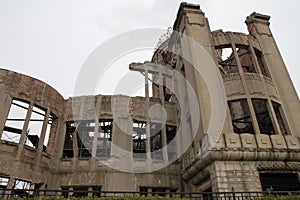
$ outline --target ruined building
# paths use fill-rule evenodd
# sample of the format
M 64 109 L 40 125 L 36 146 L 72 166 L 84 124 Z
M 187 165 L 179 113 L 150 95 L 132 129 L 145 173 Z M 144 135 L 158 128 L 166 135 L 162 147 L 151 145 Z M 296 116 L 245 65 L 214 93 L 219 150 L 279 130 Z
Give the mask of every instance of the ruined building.
M 65 99 L 52 87 L 38 80 L 22 74 L 2 69 L 0 71 L 0 103 L 1 107 L 0 120 L 0 188 L 29 188 L 98 191 L 140 191 L 144 192 L 167 191 L 189 192 L 194 191 L 211 191 L 215 192 L 238 191 L 295 190 L 300 190 L 300 126 L 296 125 L 300 118 L 300 103 L 269 27 L 269 16 L 253 13 L 245 21 L 250 33 L 225 32 L 221 30 L 211 31 L 208 22 L 199 6 L 182 3 L 169 38 L 160 43 L 150 62 L 130 64 L 130 70 L 142 72 L 145 77 L 145 97 L 112 96 L 104 95 L 73 97 Z M 153 94 L 148 94 L 151 86 Z M 188 42 L 184 41 L 184 37 L 188 37 Z

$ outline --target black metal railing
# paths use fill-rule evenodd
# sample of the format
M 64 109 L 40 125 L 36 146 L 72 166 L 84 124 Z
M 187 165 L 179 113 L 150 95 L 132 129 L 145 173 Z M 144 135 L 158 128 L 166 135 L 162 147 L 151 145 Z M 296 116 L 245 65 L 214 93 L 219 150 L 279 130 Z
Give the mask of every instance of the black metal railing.
M 5 199 L 21 197 L 22 198 L 47 197 L 63 197 L 67 198 L 72 197 L 100 197 L 123 196 L 129 196 L 142 195 L 146 196 L 151 195 L 166 196 L 170 197 L 174 196 L 182 198 L 186 198 L 194 200 L 237 200 L 254 199 L 259 197 L 268 196 L 300 195 L 300 191 L 279 191 L 257 192 L 188 192 L 190 193 L 184 192 L 137 192 L 115 191 L 103 191 L 95 190 L 97 191 L 79 190 L 51 190 L 17 189 L 10 189 L 0 188 L 0 199 Z

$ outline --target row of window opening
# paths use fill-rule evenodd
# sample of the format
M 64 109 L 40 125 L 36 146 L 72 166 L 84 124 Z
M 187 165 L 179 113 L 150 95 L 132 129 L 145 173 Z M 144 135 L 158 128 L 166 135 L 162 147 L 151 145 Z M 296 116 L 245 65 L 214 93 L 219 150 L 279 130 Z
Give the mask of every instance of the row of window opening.
M 259 71 L 263 75 L 267 77 L 270 77 L 270 73 L 268 71 L 261 52 L 253 47 L 254 51 L 252 54 L 250 51 L 250 47 L 248 46 L 241 46 L 236 48 L 235 50 L 237 54 L 238 61 L 236 59 L 233 49 L 229 46 L 230 47 L 218 48 L 216 50 L 217 58 L 219 66 L 220 71 L 222 75 L 230 74 L 239 73 L 238 64 L 238 62 L 241 64 L 242 70 L 245 73 L 257 73 L 258 75 Z
M 75 156 L 79 158 L 91 158 L 94 150 L 95 154 L 94 157 L 99 158 L 108 159 L 111 154 L 113 127 L 113 120 L 99 120 L 98 135 L 95 134 L 95 127 L 96 123 L 92 121 L 66 122 L 66 131 L 63 154 L 63 158 L 71 158 Z M 159 160 L 163 160 L 163 139 L 162 141 L 163 133 L 163 129 L 165 128 L 167 143 L 168 160 L 176 160 L 176 141 L 174 140 L 176 133 L 176 126 L 171 125 L 167 125 L 164 127 L 159 123 L 150 123 L 150 137 L 149 139 L 151 159 Z M 134 121 L 132 125 L 132 155 L 134 159 L 147 159 L 147 126 L 146 122 L 138 121 Z M 74 146 L 77 150 L 77 155 L 73 155 L 75 154 Z
M 10 141 L 8 142 L 18 143 L 22 142 L 25 145 L 37 149 L 41 138 L 42 134 L 44 134 L 44 139 L 42 143 L 44 152 L 46 151 L 50 135 L 51 129 L 52 124 L 56 119 L 55 115 L 51 113 L 47 116 L 47 110 L 37 105 L 33 105 L 31 112 L 32 113 L 28 113 L 30 108 L 30 102 L 18 99 L 13 99 L 12 101 L 1 137 L 1 140 Z M 25 134 L 23 141 L 21 142 L 22 134 Z M 25 123 L 28 119 L 28 125 Z
M 233 129 L 235 133 L 250 133 L 254 134 L 255 132 L 253 123 L 253 119 L 255 116 L 259 130 L 261 134 L 273 135 L 276 134 L 289 135 L 288 127 L 285 120 L 283 111 L 280 104 L 271 100 L 271 104 L 265 99 L 251 99 L 251 105 L 249 105 L 247 99 L 239 99 L 237 100 L 233 100 L 228 102 L 232 123 Z M 254 111 L 254 115 L 251 115 L 249 106 L 253 106 Z M 279 127 L 279 129 L 276 130 L 276 127 Z M 270 111 L 273 109 L 274 112 Z

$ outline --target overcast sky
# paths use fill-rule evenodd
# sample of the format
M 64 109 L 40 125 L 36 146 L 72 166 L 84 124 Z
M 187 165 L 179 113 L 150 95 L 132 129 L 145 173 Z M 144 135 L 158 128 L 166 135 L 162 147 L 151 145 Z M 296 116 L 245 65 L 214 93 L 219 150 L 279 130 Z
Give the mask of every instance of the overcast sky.
M 126 31 L 143 28 L 160 28 L 165 30 L 173 24 L 180 4 L 180 0 L 124 0 L 120 1 L 82 0 L 0 0 L 0 68 L 10 69 L 39 79 L 46 82 L 57 90 L 66 98 L 73 96 L 74 86 L 77 75 L 84 62 L 92 51 L 101 44 L 112 37 Z M 222 29 L 226 31 L 234 31 L 247 33 L 245 22 L 246 17 L 254 11 L 270 15 L 271 29 L 299 95 L 300 89 L 300 68 L 298 64 L 298 50 L 300 31 L 299 21 L 300 17 L 300 1 L 293 0 L 199 0 L 189 2 L 199 4 L 209 21 L 211 30 Z M 131 62 L 150 60 L 152 51 L 136 52 L 136 55 L 131 55 Z M 120 69 L 128 69 L 128 59 L 120 59 L 116 63 Z M 104 83 L 108 86 L 115 83 L 116 79 L 107 79 Z M 110 92 L 103 89 L 104 94 Z

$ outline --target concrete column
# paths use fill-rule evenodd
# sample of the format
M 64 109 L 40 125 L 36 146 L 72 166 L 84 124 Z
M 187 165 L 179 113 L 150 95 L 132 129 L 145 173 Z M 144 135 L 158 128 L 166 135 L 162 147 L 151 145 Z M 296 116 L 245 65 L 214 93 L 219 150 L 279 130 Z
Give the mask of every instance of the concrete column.
M 0 92 L 0 105 L 1 109 L 0 118 L 0 139 L 2 136 L 3 131 L 6 121 L 6 120 L 8 116 L 12 100 L 12 99 L 8 94 Z
M 163 126 L 162 127 L 161 132 L 162 146 L 163 160 L 168 161 L 167 143 L 166 128 L 166 124 Z M 163 76 L 161 72 L 159 72 L 159 90 L 161 105 L 163 109 L 165 107 L 165 103 L 163 89 Z M 161 116 L 162 121 L 164 119 L 163 114 L 164 114 L 162 109 Z
M 92 153 L 92 157 L 95 158 L 96 158 L 97 147 L 98 141 L 99 136 L 100 138 L 99 127 L 99 119 L 95 119 L 94 135 L 93 142 Z
M 300 110 L 299 98 L 293 85 L 276 43 L 270 30 L 269 25 L 270 16 L 264 15 L 257 13 L 253 13 L 247 17 L 246 22 L 250 35 L 254 36 L 257 40 L 261 48 L 263 57 L 266 67 L 270 74 L 274 84 L 277 89 L 282 105 L 283 110 L 287 119 L 286 121 L 292 134 L 295 135 L 300 136 L 300 127 L 298 124 L 300 117 L 300 112 L 294 112 Z
M 150 124 L 149 109 L 150 105 L 149 94 L 148 74 L 148 70 L 146 66 L 145 69 L 145 89 L 146 107 L 146 139 L 146 152 L 147 160 L 150 160 L 151 158 L 151 153 L 150 134 Z
M 47 129 L 49 117 L 50 115 L 50 109 L 48 108 L 44 117 L 44 119 L 41 132 L 40 137 L 40 139 L 38 145 L 38 150 L 37 165 L 41 164 L 40 163 L 41 157 L 43 153 L 43 151 L 44 141 Z
M 19 160 L 22 154 L 22 153 L 24 146 L 25 140 L 27 135 L 27 131 L 30 120 L 31 115 L 33 107 L 33 103 L 32 101 L 29 105 L 25 120 L 22 131 L 19 143 L 18 150 L 16 157 L 17 160 Z
M 80 121 L 76 126 L 76 130 L 72 133 L 73 143 L 73 159 L 76 159 L 77 161 L 78 157 L 78 152 L 79 154 L 78 145 L 78 140 L 77 129 L 79 125 Z
M 42 152 L 43 151 L 43 147 L 45 138 L 48 125 L 50 113 L 50 109 L 48 108 L 46 113 L 44 119 L 41 132 L 40 137 L 39 143 L 38 146 L 38 151 Z

